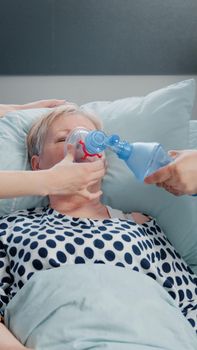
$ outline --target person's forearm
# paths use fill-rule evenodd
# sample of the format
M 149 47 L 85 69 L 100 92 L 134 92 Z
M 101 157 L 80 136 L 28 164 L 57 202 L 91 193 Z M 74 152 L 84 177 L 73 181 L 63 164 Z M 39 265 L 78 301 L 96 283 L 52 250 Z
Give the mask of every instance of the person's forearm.
M 0 350 L 23 350 L 28 349 L 20 343 L 13 335 L 5 326 L 3 323 L 0 323 Z
M 66 101 L 64 100 L 54 99 L 50 99 L 48 100 L 41 100 L 23 104 L 0 104 L 0 118 L 2 117 L 8 112 L 19 110 L 27 109 L 44 108 L 52 108 L 57 107 L 61 105 L 65 104 Z
M 43 196 L 48 194 L 47 185 L 47 179 L 48 173 L 46 169 L 41 171 L 0 171 L 0 198 L 9 198 L 18 196 L 37 195 L 41 195 Z
M 0 117 L 1 117 L 7 113 L 8 112 L 19 110 L 21 107 L 21 105 L 9 104 L 10 105 L 0 104 Z

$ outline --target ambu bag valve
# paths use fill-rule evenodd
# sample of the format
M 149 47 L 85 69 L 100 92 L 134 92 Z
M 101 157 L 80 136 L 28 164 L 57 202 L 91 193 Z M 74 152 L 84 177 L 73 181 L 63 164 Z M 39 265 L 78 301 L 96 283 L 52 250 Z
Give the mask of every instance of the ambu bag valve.
M 128 167 L 134 174 L 138 180 L 143 181 L 145 177 L 151 174 L 161 167 L 162 167 L 170 163 L 173 159 L 167 155 L 161 144 L 154 142 L 143 142 L 129 143 L 126 141 L 121 141 L 119 136 L 114 134 L 110 136 L 108 136 L 102 131 L 95 130 L 97 131 L 90 131 L 85 138 L 84 142 L 87 152 L 91 154 L 98 154 L 102 152 L 107 148 L 108 148 L 115 152 L 120 159 L 124 160 Z

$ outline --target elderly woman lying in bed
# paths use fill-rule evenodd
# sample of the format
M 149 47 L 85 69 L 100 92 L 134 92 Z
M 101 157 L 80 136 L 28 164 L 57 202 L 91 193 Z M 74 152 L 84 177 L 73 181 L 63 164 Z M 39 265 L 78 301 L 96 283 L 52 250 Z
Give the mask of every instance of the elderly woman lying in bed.
M 170 243 L 154 219 L 138 213 L 127 214 L 103 205 L 99 199 L 90 200 L 76 195 L 65 196 L 57 195 L 50 195 L 48 207 L 21 211 L 2 218 L 0 222 L 0 305 L 2 316 L 8 303 L 31 278 L 36 273 L 70 264 L 109 264 L 118 267 L 126 267 L 141 274 L 145 274 L 162 286 L 176 302 L 183 314 L 197 332 L 197 279 L 190 269 Z M 70 103 L 64 107 L 54 110 L 51 114 L 44 116 L 31 129 L 28 136 L 28 147 L 31 164 L 34 170 L 50 168 L 64 157 L 64 142 L 69 132 L 79 126 L 92 130 L 100 127 L 100 121 Z M 91 192 L 98 192 L 101 185 L 100 183 L 92 183 Z

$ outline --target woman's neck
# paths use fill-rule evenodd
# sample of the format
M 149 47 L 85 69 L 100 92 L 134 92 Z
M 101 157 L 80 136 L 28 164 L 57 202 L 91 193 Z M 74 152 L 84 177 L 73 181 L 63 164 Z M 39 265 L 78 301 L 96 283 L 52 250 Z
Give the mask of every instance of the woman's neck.
M 109 218 L 109 214 L 107 208 L 101 203 L 99 199 L 89 200 L 82 198 L 84 197 L 74 196 L 68 196 L 64 197 L 58 196 L 50 196 L 50 206 L 51 208 L 56 210 L 60 213 L 66 215 L 68 215 L 74 217 L 89 218 L 96 219 L 100 219 Z

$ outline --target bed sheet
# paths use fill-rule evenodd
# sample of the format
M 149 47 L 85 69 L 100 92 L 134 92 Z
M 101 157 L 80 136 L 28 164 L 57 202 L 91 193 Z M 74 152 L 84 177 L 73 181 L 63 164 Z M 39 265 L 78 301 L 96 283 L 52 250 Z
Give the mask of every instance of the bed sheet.
M 8 305 L 5 314 L 5 322 L 9 328 L 22 343 L 29 347 L 39 350 L 86 350 L 90 349 L 125 350 L 152 350 L 156 349 L 167 350 L 197 350 L 197 338 L 193 329 L 177 307 L 174 301 L 162 287 L 149 277 L 126 268 L 97 264 L 79 264 L 36 273 L 11 301 Z

